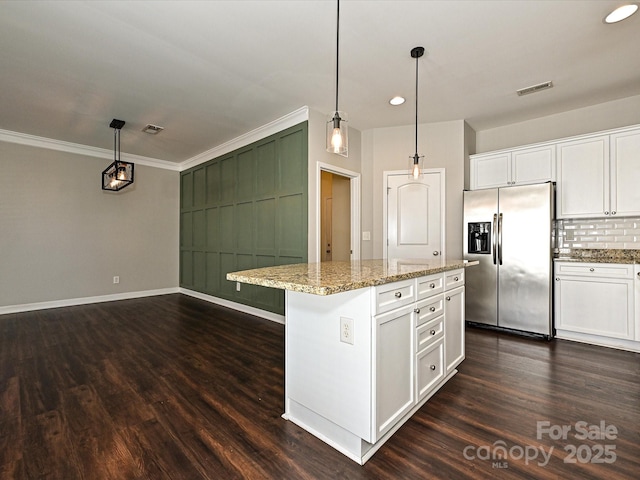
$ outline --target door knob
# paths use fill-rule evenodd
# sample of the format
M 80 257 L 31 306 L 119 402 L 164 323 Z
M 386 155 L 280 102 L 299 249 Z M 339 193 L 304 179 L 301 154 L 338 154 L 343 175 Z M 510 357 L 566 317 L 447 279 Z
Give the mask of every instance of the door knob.
M 434 251 L 433 254 L 434 256 L 438 256 L 440 252 L 438 251 Z

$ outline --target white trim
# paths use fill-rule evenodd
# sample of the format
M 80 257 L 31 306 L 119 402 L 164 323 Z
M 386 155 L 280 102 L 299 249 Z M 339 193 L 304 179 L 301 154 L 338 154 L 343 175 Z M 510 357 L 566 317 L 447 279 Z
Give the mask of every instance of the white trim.
M 218 157 L 271 135 L 298 124 L 309 119 L 309 108 L 304 106 L 282 117 L 233 139 L 223 144 L 201 153 L 180 163 L 180 171 L 183 171 Z
M 137 298 L 177 293 L 179 293 L 179 288 L 167 288 L 160 289 L 107 295 L 60 300 L 8 306 L 0 307 L 0 315 L 54 308 L 73 306 Z
M 321 235 L 321 208 L 322 204 L 321 193 L 321 171 L 325 171 L 350 178 L 350 191 L 351 243 L 351 260 L 358 261 L 361 257 L 361 245 L 360 241 L 361 233 L 361 204 L 360 200 L 361 180 L 361 175 L 360 173 L 322 162 L 317 162 L 316 181 L 317 200 L 316 203 L 316 235 Z M 317 241 L 317 256 L 319 262 L 322 257 L 321 251 L 323 242 Z
M 84 145 L 27 134 L 0 129 L 0 141 L 4 142 L 24 145 L 58 151 L 93 157 L 113 160 L 113 151 L 101 148 Z M 170 170 L 179 171 L 179 164 L 168 161 L 121 152 L 121 158 L 122 160 L 142 165 Z
M 179 288 L 179 293 L 180 293 L 213 303 L 222 306 L 245 313 L 263 318 L 281 324 L 285 324 L 285 316 L 246 305 L 223 299 L 199 292 L 183 288 Z
M 446 246 L 445 238 L 446 228 L 446 207 L 445 203 L 446 199 L 446 194 L 445 190 L 446 186 L 445 172 L 445 168 L 433 168 L 429 169 L 423 169 L 421 174 L 440 173 L 441 205 L 441 247 L 440 256 L 442 259 L 446 258 L 446 254 L 445 250 Z M 388 234 L 387 229 L 387 219 L 388 197 L 387 193 L 388 177 L 392 175 L 408 175 L 408 170 L 395 170 L 393 171 L 383 171 L 383 258 L 386 259 L 388 254 L 387 249 Z

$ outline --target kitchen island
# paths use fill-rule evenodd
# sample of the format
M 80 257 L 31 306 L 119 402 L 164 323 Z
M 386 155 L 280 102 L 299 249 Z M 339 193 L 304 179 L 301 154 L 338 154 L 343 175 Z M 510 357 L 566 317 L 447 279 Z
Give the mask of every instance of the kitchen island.
M 408 260 L 395 259 L 286 265 L 229 273 L 228 280 L 286 290 L 285 309 L 285 410 L 283 417 L 297 424 L 360 464 L 364 464 L 396 430 L 457 372 L 456 368 L 464 358 L 464 268 L 479 263 L 460 260 Z

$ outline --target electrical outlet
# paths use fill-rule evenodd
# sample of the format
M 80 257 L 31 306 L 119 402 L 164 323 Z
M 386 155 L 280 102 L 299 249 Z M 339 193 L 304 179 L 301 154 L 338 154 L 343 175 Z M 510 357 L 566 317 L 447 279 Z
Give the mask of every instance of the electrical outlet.
M 120 280 L 119 276 L 114 276 L 113 279 L 113 284 L 119 284 Z
M 354 326 L 353 319 L 345 317 L 340 317 L 340 342 L 347 343 L 353 345 L 354 343 Z

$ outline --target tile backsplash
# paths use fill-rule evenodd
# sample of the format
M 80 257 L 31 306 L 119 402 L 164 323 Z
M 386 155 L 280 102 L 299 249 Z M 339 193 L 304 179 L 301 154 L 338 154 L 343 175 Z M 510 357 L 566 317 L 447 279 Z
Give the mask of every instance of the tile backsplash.
M 566 219 L 557 220 L 555 228 L 556 234 L 556 248 L 613 249 L 640 249 L 640 217 L 628 217 L 625 218 Z

